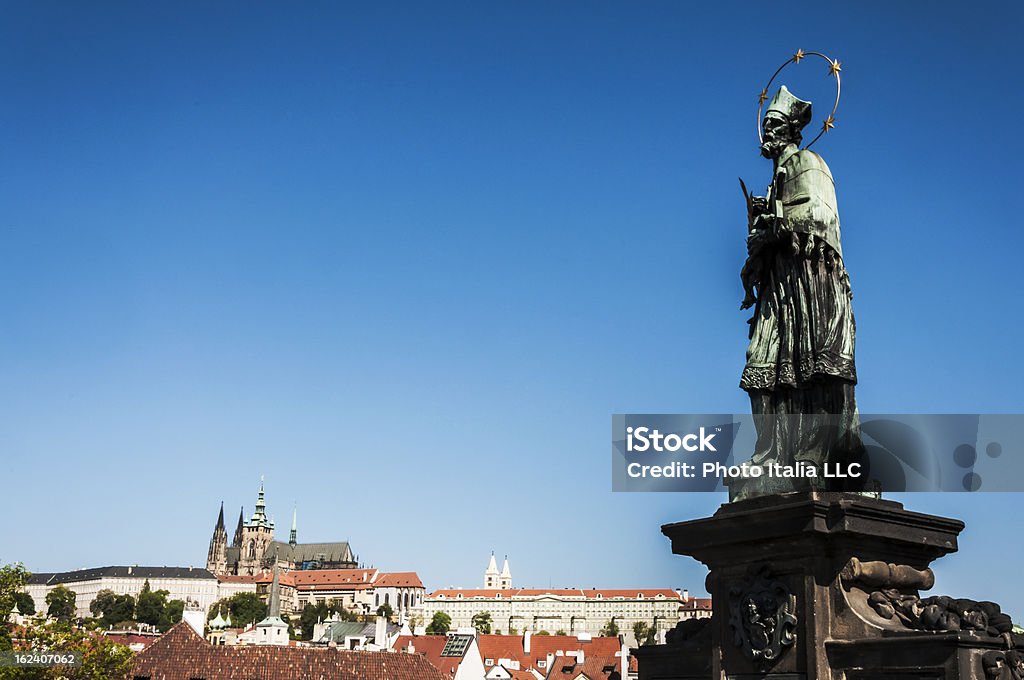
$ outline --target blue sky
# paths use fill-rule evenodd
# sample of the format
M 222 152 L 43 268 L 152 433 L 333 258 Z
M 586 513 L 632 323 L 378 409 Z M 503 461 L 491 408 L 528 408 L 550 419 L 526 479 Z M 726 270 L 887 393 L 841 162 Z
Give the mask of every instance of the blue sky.
M 105 3 L 5 4 L 0 30 L 0 319 L 0 467 L 6 480 L 0 559 L 43 571 L 109 564 L 202 564 L 220 500 L 232 523 L 242 503 L 250 513 L 261 473 L 266 476 L 269 508 L 284 532 L 297 502 L 300 541 L 350 540 L 362 559 L 384 569 L 417 570 L 429 587 L 477 585 L 490 551 L 509 554 L 517 586 L 702 587 L 704 570 L 690 559 L 672 556 L 659 524 L 708 515 L 725 499 L 719 495 L 611 494 L 609 473 L 610 413 L 747 411 L 738 384 L 746 340 L 739 279 L 745 217 L 735 177 L 765 185 L 770 165 L 756 154 L 756 95 L 775 68 L 798 48 L 823 51 L 843 62 L 843 97 L 834 131 L 816 145 L 835 173 L 858 328 L 858 399 L 862 412 L 1022 412 L 1020 282 L 1020 53 L 1012 47 L 1024 21 L 1017 3 L 857 4 L 794 3 L 784 12 L 753 3 Z M 910 509 L 957 516 L 968 522 L 960 553 L 939 562 L 937 591 L 995 600 L 1023 615 L 1016 493 L 902 497 Z M 831 92 L 821 64 L 805 62 L 783 80 L 822 109 Z

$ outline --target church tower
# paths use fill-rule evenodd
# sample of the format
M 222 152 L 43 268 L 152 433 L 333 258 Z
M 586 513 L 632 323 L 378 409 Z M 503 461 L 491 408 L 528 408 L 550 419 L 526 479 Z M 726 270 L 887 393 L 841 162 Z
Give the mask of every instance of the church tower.
M 484 589 L 493 589 L 500 588 L 499 583 L 499 572 L 497 568 L 494 552 L 492 551 L 488 565 L 484 573 Z
M 297 508 L 293 508 L 293 516 L 291 528 L 289 535 L 289 545 L 294 548 L 297 544 Z
M 232 547 L 237 548 L 241 548 L 242 542 L 242 537 L 244 522 L 244 506 L 240 508 L 240 512 L 232 543 Z
M 241 541 L 237 573 L 242 574 L 254 574 L 261 570 L 265 554 L 273 540 L 274 524 L 267 516 L 265 510 L 264 484 L 262 478 L 260 485 L 255 511 L 249 521 L 242 526 Z
M 507 555 L 506 554 L 504 561 L 503 569 L 498 579 L 498 589 L 512 589 L 512 578 Z
M 227 536 L 224 521 L 223 503 L 222 501 L 216 525 L 209 546 L 207 564 L 206 568 L 215 574 L 221 574 L 226 572 L 227 568 Z

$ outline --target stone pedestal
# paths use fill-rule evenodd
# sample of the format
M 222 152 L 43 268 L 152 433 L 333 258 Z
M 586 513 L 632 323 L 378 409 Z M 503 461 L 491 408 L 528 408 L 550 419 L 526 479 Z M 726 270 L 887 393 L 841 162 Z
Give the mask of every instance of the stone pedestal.
M 932 560 L 957 550 L 957 536 L 965 525 L 957 520 L 907 511 L 898 503 L 854 494 L 813 492 L 755 498 L 723 505 L 712 517 L 662 526 L 675 554 L 694 556 L 710 569 L 706 587 L 713 598 L 713 616 L 707 624 L 684 622 L 673 633 L 668 644 L 636 649 L 641 680 L 711 679 L 716 680 L 884 680 L 1018 678 L 1014 675 L 985 674 L 983 667 L 998 666 L 993 655 L 1010 649 L 1010 635 L 998 637 L 991 632 L 933 632 L 913 629 L 903 614 L 887 615 L 890 601 L 916 612 L 922 608 L 917 590 L 930 588 L 934 579 L 928 568 Z

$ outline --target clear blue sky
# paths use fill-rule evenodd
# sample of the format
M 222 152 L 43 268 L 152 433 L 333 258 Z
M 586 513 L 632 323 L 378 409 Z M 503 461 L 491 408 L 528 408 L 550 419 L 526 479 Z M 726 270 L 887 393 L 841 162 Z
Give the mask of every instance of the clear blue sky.
M 202 564 L 220 500 L 233 523 L 241 503 L 251 512 L 259 476 L 266 474 L 269 509 L 284 532 L 297 501 L 300 541 L 350 540 L 363 560 L 385 569 L 415 569 L 430 587 L 479 584 L 489 552 L 509 553 L 517 586 L 682 586 L 701 593 L 704 570 L 690 559 L 672 556 L 658 525 L 711 513 L 724 497 L 610 493 L 610 413 L 746 411 L 749 404 L 737 385 L 746 343 L 746 315 L 738 310 L 745 215 L 735 177 L 762 187 L 770 167 L 756 152 L 756 96 L 771 72 L 797 48 L 824 51 L 842 60 L 844 93 L 836 130 L 817 146 L 837 176 L 846 257 L 856 295 L 860 407 L 863 412 L 1024 412 L 1021 359 L 1020 111 L 1020 3 L 795 3 L 779 9 L 762 3 L 589 2 L 228 3 L 5 3 L 0 26 L 0 469 L 5 480 L 0 557 L 42 571 L 111 564 Z M 1022 617 L 1018 494 L 904 497 L 909 508 L 966 519 L 961 552 L 938 563 L 938 592 L 998 600 Z M 784 81 L 821 105 L 830 95 L 822 65 L 805 63 Z

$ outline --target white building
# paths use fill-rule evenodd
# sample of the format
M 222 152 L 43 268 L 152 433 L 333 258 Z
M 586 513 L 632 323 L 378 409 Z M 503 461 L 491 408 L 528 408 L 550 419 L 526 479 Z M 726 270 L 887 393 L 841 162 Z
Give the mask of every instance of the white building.
M 147 581 L 152 591 L 163 590 L 168 591 L 167 599 L 196 603 L 205 613 L 219 597 L 218 580 L 213 574 L 205 569 L 189 567 L 163 567 L 109 566 L 58 573 L 35 573 L 30 577 L 26 590 L 35 602 L 36 611 L 47 612 L 46 595 L 60 584 L 76 594 L 76 616 L 82 618 L 91 617 L 90 605 L 101 590 L 109 590 L 118 595 L 128 594 L 136 599 Z
M 552 634 L 577 635 L 581 634 L 598 635 L 609 622 L 614 622 L 620 633 L 634 644 L 632 627 L 635 623 L 642 622 L 655 628 L 657 640 L 663 641 L 665 633 L 687 616 L 686 602 L 681 593 L 670 589 L 603 590 L 561 589 L 451 589 L 434 591 L 426 596 L 423 603 L 423 620 L 428 623 L 436 612 L 444 612 L 451 617 L 453 628 L 471 627 L 473 616 L 485 612 L 490 613 L 493 628 L 504 633 L 545 632 Z

